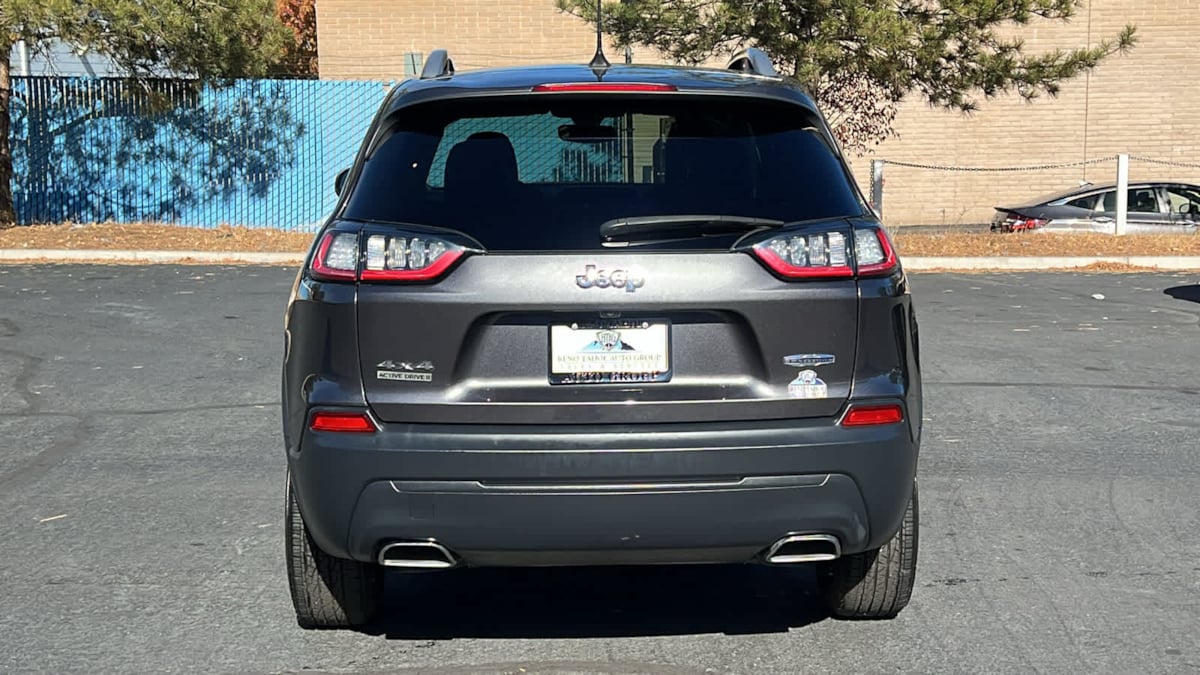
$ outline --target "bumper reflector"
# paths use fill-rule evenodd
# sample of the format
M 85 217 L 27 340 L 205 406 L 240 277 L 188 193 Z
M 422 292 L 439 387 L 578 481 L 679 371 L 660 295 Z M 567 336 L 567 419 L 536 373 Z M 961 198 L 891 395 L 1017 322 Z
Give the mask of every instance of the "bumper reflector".
M 378 429 L 373 421 L 366 413 L 356 412 L 315 412 L 311 418 L 310 429 L 314 431 L 349 433 L 374 433 Z
M 885 405 L 867 405 L 851 407 L 841 421 L 841 426 L 860 426 L 885 425 L 899 423 L 904 420 L 903 411 L 900 405 L 893 404 Z

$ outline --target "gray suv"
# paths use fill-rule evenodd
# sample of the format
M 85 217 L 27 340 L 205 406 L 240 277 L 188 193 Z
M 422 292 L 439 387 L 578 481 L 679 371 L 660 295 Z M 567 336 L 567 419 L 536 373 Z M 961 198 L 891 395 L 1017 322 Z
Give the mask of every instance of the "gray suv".
M 779 76 L 757 49 L 737 54 L 727 69 L 566 65 L 456 73 L 444 50 L 432 53 L 421 78 L 401 83 L 386 97 L 350 170 L 337 177 L 338 208 L 317 236 L 287 305 L 282 390 L 287 465 L 286 530 L 288 576 L 298 620 L 305 627 L 358 625 L 372 620 L 386 570 L 437 570 L 463 566 L 639 565 L 693 563 L 814 564 L 831 615 L 854 618 L 892 618 L 908 603 L 914 581 L 918 533 L 916 473 L 921 424 L 918 331 L 906 277 L 888 238 L 856 187 L 829 128 L 809 96 Z

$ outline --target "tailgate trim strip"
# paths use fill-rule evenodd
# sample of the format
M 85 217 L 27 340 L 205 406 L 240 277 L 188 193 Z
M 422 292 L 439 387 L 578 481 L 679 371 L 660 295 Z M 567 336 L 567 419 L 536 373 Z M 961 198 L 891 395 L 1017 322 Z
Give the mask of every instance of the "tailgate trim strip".
M 780 476 L 755 476 L 738 479 L 617 482 L 535 482 L 501 483 L 493 481 L 388 481 L 396 493 L 480 494 L 484 493 L 529 494 L 664 492 L 691 492 L 713 490 L 730 490 L 784 489 L 807 487 L 820 487 L 826 484 L 831 476 L 827 474 L 807 474 Z

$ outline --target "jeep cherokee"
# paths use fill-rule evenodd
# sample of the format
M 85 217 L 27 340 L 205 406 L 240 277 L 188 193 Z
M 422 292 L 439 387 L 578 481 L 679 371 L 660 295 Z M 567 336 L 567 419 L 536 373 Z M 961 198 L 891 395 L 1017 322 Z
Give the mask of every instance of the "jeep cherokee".
M 337 177 L 338 207 L 316 237 L 287 304 L 283 374 L 283 428 L 287 454 L 286 531 L 288 577 L 298 621 L 307 627 L 357 625 L 370 620 L 379 602 L 384 570 L 434 570 L 462 566 L 630 565 L 697 563 L 815 564 L 828 610 L 837 617 L 892 618 L 909 602 L 916 564 L 918 530 L 916 472 L 921 421 L 918 333 L 907 279 L 888 237 L 855 184 L 828 124 L 805 91 L 777 74 L 757 49 L 736 55 L 728 69 L 563 65 L 456 73 L 444 50 L 432 54 L 421 77 L 397 85 L 382 104 L 350 169 Z

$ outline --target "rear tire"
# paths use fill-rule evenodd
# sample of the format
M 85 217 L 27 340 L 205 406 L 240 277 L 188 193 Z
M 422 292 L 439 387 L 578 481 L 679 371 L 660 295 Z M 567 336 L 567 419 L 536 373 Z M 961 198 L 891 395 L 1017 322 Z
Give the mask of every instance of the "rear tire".
M 892 539 L 879 549 L 842 557 L 828 564 L 824 570 L 825 594 L 828 607 L 833 616 L 846 619 L 890 619 L 898 615 L 909 603 L 914 584 L 917 559 L 919 526 L 917 485 L 914 483 L 911 497 L 905 512 L 901 526 Z
M 287 485 L 287 496 L 285 518 L 285 533 L 288 580 L 298 624 L 305 628 L 344 627 L 357 626 L 369 623 L 374 615 L 382 592 L 383 569 L 376 565 L 331 556 L 320 549 L 312 539 L 302 518 L 289 477 Z

